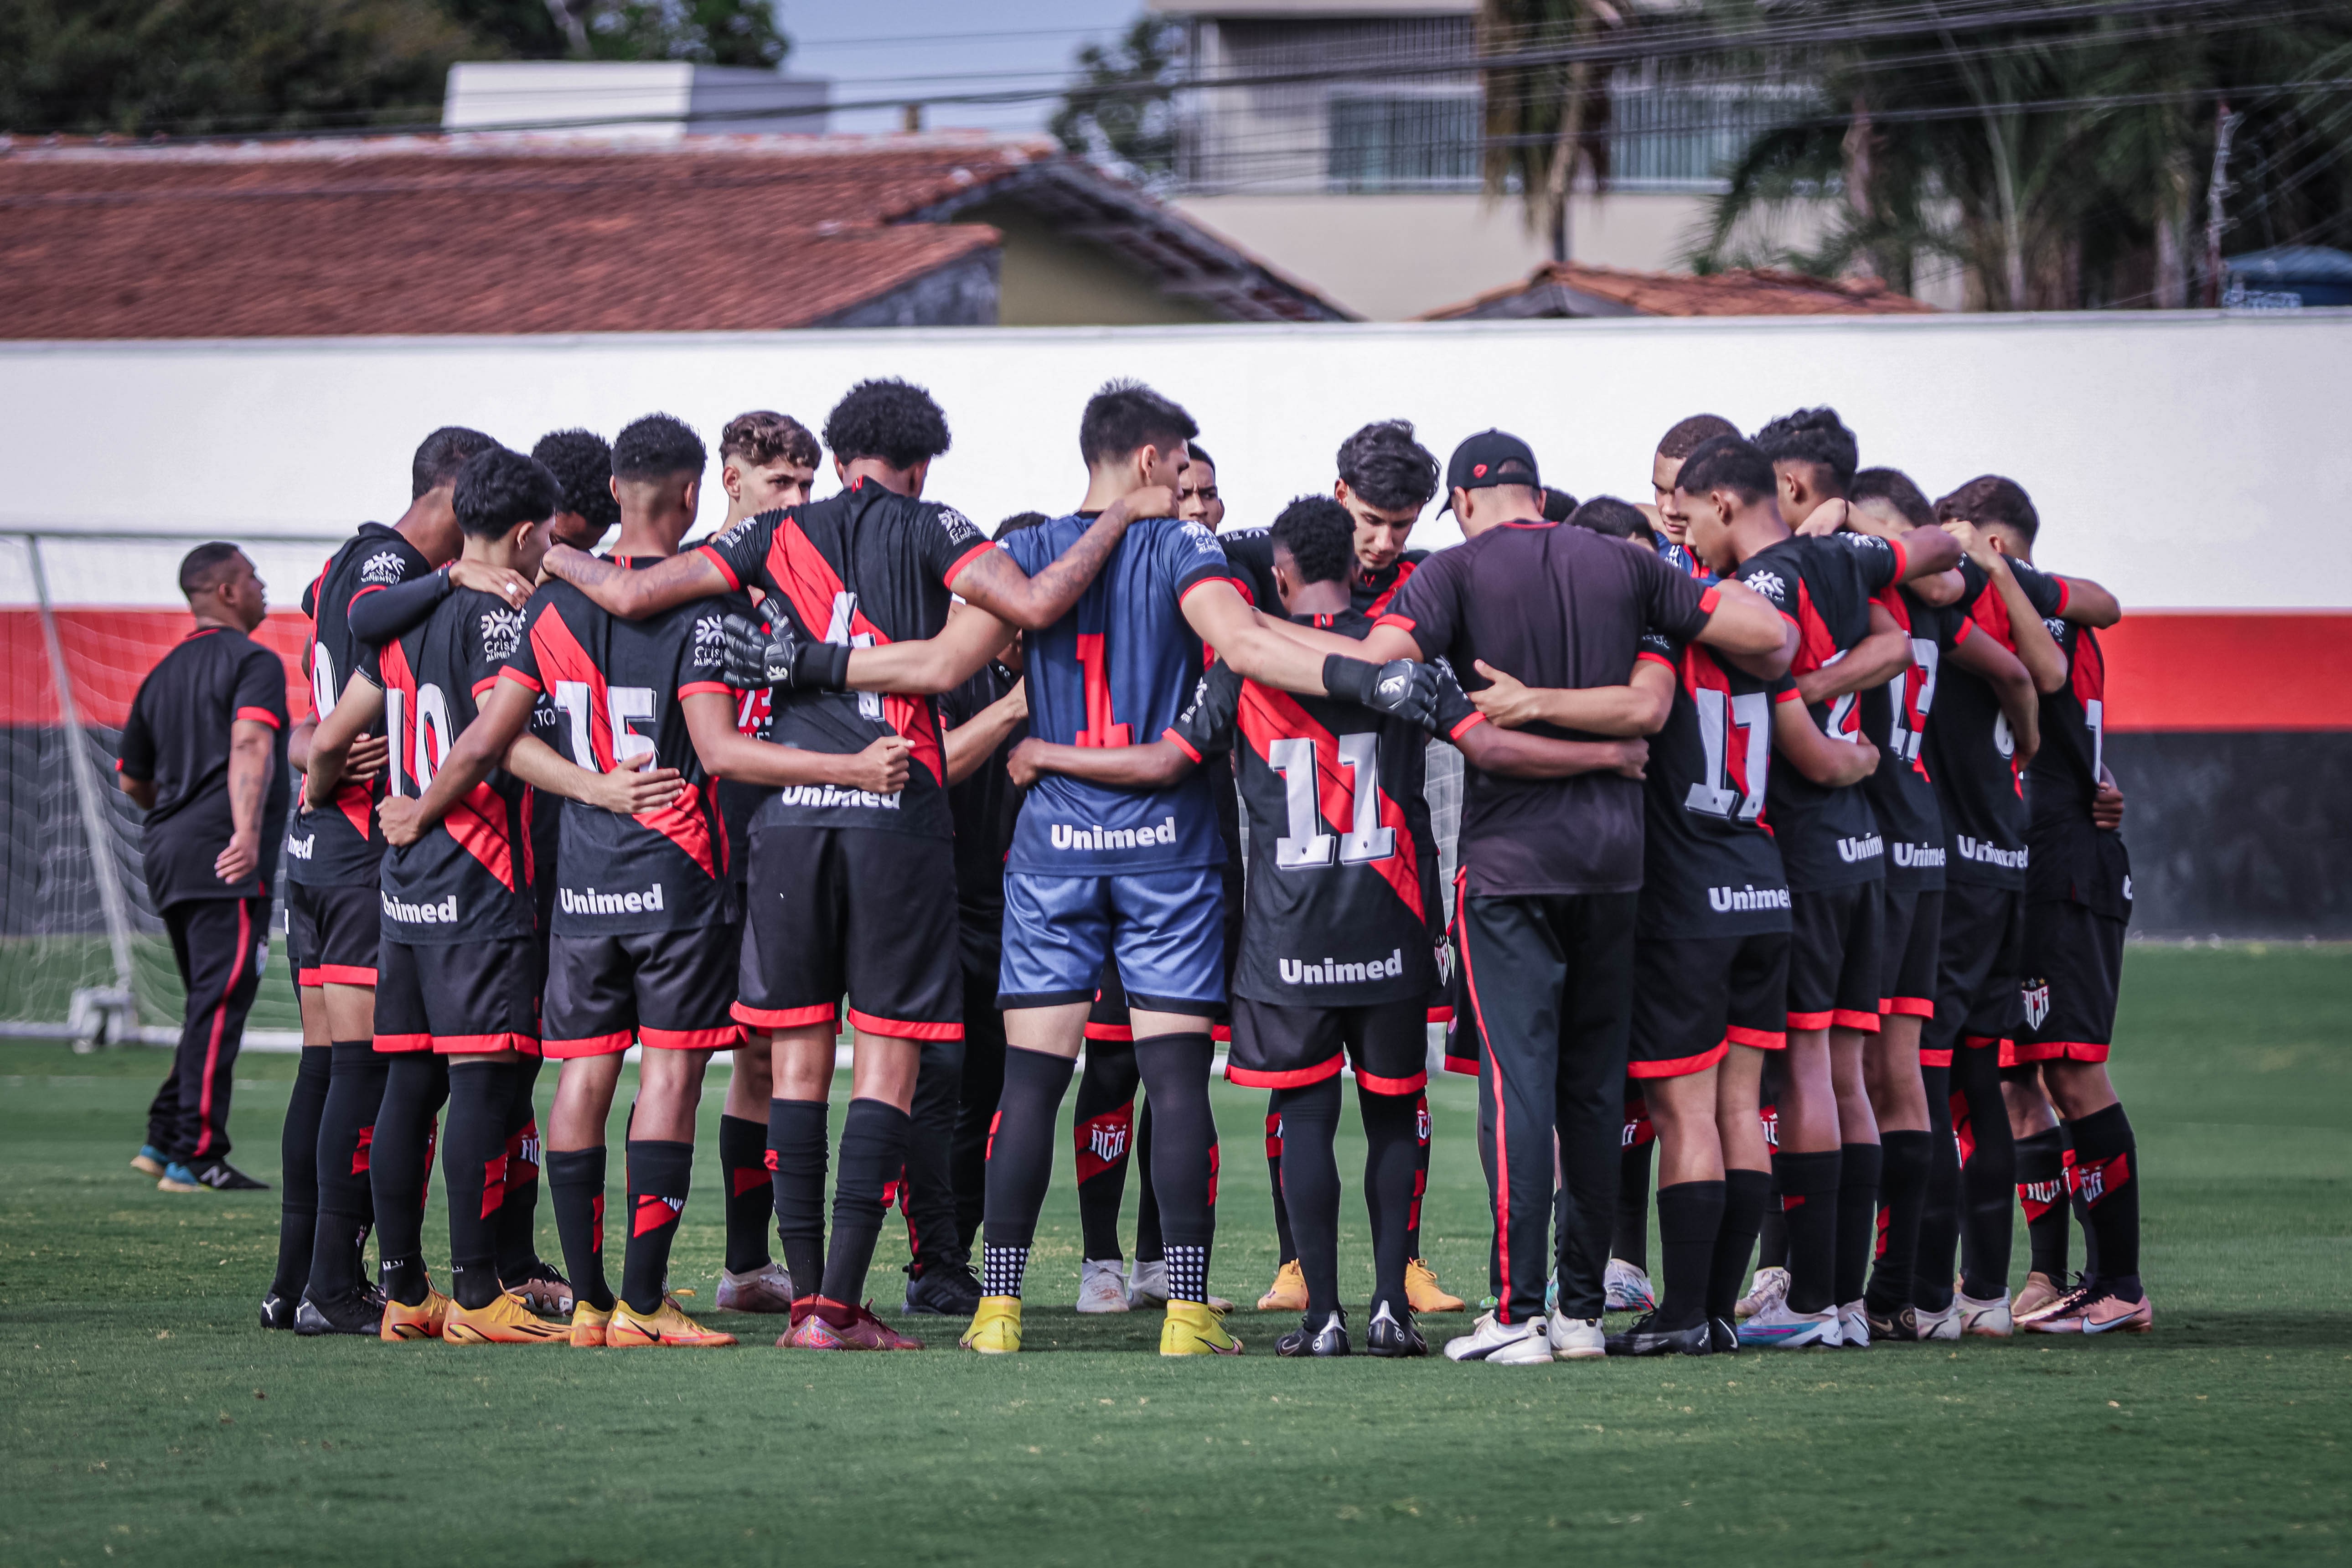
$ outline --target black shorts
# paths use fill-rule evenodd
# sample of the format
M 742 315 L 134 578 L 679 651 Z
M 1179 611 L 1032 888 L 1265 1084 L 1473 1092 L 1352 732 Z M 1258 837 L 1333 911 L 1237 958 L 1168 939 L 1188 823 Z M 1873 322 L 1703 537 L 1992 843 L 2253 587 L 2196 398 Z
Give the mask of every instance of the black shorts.
M 1685 939 L 1637 937 L 1634 946 L 1634 988 L 1628 1077 L 1634 1079 L 1677 1077 L 1703 1071 L 1719 1062 L 1733 1043 L 1770 1050 L 1784 1047 L 1790 940 L 1788 932 L 1764 932 L 1740 936 Z
M 845 993 L 850 1025 L 866 1033 L 933 1041 L 962 1038 L 962 977 L 951 841 L 884 830 L 784 825 L 751 830 L 747 862 L 749 927 L 743 942 L 733 1017 L 757 1030 L 777 1030 L 835 1025 Z
M 2054 1060 L 2104 1062 L 2108 1058 L 2118 995 L 2126 921 L 2098 913 L 2073 900 L 2028 904 L 2024 919 L 2024 969 L 2021 1000 L 2023 1025 L 2002 1065 Z
M 429 1050 L 452 1055 L 517 1050 L 529 1057 L 541 1055 L 538 1007 L 540 994 L 539 951 L 535 937 L 428 945 L 382 941 L 374 1009 L 374 1049 L 387 1054 Z
M 1132 1042 L 1133 1031 L 1129 1006 L 1115 956 L 1106 958 L 1098 987 L 1084 1028 L 1085 1039 L 1109 1043 Z M 1231 1006 L 1226 1003 L 1219 1003 L 1211 1013 L 1213 1040 L 1228 1044 L 1233 1038 Z M 1233 974 L 1233 962 L 1238 944 L 1228 937 L 1226 974 Z
M 1946 888 L 1935 1012 L 1922 1034 L 1922 1066 L 1948 1067 L 1954 1047 L 1988 1047 L 2013 1038 L 2022 1023 L 2021 995 L 2024 909 L 2022 889 L 1952 879 Z
M 545 1056 L 561 1058 L 625 1052 L 639 1037 L 648 1048 L 727 1050 L 742 1043 L 742 1028 L 730 1016 L 742 951 L 740 927 L 731 925 L 604 936 L 554 935 L 550 942 L 544 1017 Z
M 1234 1034 L 1225 1076 L 1244 1088 L 1298 1089 L 1339 1075 L 1344 1055 L 1352 1062 L 1360 1089 L 1375 1093 L 1395 1095 L 1416 1093 L 1426 1086 L 1427 1005 L 1420 1001 L 1336 1007 L 1297 1007 L 1239 997 L 1234 998 Z
M 1888 883 L 1885 896 L 1880 1011 L 1881 1015 L 1933 1017 L 1943 920 L 1944 890 L 1899 888 Z
M 1789 1030 L 1801 1031 L 1837 1027 L 1874 1033 L 1879 1029 L 1880 973 L 1884 936 L 1883 881 L 1875 879 L 1843 887 L 1791 893 L 1791 924 L 1786 1015 Z
M 379 891 L 375 886 L 316 887 L 289 880 L 286 896 L 289 951 L 298 953 L 296 981 L 301 987 L 333 984 L 370 987 L 378 984 L 378 951 L 383 924 Z

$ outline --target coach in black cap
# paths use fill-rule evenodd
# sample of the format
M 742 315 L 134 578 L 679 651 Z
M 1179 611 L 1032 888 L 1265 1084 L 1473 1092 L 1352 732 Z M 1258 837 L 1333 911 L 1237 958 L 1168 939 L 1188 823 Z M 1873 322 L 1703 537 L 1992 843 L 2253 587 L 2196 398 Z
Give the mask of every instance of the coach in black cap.
M 1482 1150 L 1495 1207 L 1495 1310 L 1445 1348 L 1450 1357 L 1509 1364 L 1602 1356 L 1603 1283 L 1616 1188 L 1631 1007 L 1634 914 L 1643 866 L 1643 798 L 1638 769 L 1538 780 L 1505 777 L 1466 767 L 1460 839 L 1463 882 L 1455 931 L 1467 1009 L 1457 1028 L 1471 1030 L 1479 1056 Z M 1666 711 L 1629 685 L 1645 630 L 1786 663 L 1781 616 L 1738 584 L 1705 589 L 1644 547 L 1547 519 L 1535 457 L 1520 438 L 1492 429 L 1465 440 L 1448 463 L 1446 507 L 1458 516 L 1466 542 L 1424 561 L 1358 652 L 1365 659 L 1444 658 L 1473 696 L 1506 678 L 1539 689 L 1542 717 L 1522 727 L 1570 742 L 1652 733 Z M 1553 1240 L 1552 1151 L 1557 1127 L 1561 1171 L 1558 1310 L 1547 1322 L 1543 1295 Z
M 278 656 L 248 637 L 266 615 L 264 590 L 250 561 L 232 543 L 206 543 L 184 557 L 178 580 L 195 618 L 194 629 L 146 677 L 131 706 L 117 765 L 121 789 L 145 812 L 143 867 L 153 904 L 165 922 L 186 993 L 184 1021 L 172 1071 L 150 1108 L 147 1142 L 133 1163 L 167 1191 L 256 1190 L 263 1186 L 229 1165 L 227 1124 L 233 1068 L 267 952 L 272 883 L 289 801 L 286 672 Z

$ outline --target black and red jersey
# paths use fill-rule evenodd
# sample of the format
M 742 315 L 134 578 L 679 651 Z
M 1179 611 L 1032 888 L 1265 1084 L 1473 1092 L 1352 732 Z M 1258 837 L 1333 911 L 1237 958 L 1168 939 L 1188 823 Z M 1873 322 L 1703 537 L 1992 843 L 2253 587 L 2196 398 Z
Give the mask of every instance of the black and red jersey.
M 1733 936 L 1789 930 L 1790 903 L 1780 856 L 1764 816 L 1770 773 L 1772 715 L 1777 702 L 1800 700 L 1791 677 L 1766 682 L 1717 658 L 1706 647 L 1652 632 L 1643 637 L 1642 658 L 1657 660 L 1675 670 L 1676 683 L 1667 723 L 1651 739 L 1645 784 L 1644 876 L 1638 912 L 1638 934 L 1659 939 Z
M 654 766 L 678 770 L 683 788 L 667 805 L 630 816 L 566 801 L 562 811 L 552 930 L 560 935 L 594 936 L 705 928 L 733 918 L 728 893 L 732 847 L 727 822 L 689 733 L 682 700 L 703 692 L 737 697 L 724 679 L 723 614 L 749 607 L 728 597 L 696 600 L 635 622 L 611 616 L 567 582 L 541 585 L 525 608 L 526 633 L 503 661 L 502 674 L 549 698 L 558 716 L 552 744 L 581 768 L 605 773 L 626 757 L 652 754 Z
M 205 625 L 191 632 L 142 680 L 121 736 L 117 770 L 131 779 L 153 783 L 155 805 L 144 816 L 142 869 L 156 909 L 188 900 L 269 898 L 289 805 L 286 673 L 278 655 L 230 626 Z M 257 870 L 237 883 L 224 883 L 214 872 L 214 864 L 231 841 L 235 826 L 227 783 L 234 724 L 240 720 L 262 723 L 273 731 L 273 763 L 264 797 Z
M 387 849 L 381 862 L 382 931 L 387 940 L 418 946 L 529 937 L 534 931 L 529 820 L 531 791 L 504 769 L 493 769 L 415 844 Z M 455 589 L 419 627 L 363 655 L 359 671 L 383 690 L 389 752 L 384 787 L 391 795 L 412 796 L 424 793 L 522 637 L 524 615 L 495 594 Z
M 1910 640 L 1912 661 L 1884 686 L 1859 693 L 1863 732 L 1880 749 L 1879 765 L 1864 785 L 1887 848 L 1886 877 L 1895 887 L 1932 890 L 1943 888 L 1947 848 L 1941 816 L 1924 759 L 1924 742 L 1946 654 L 1970 635 L 1971 622 L 1955 607 L 1931 605 L 1898 584 L 1880 591 L 1874 597 Z
M 2052 617 L 2046 624 L 2067 661 L 2067 681 L 2055 692 L 2042 694 L 2039 713 L 2041 746 L 2028 768 L 2025 782 L 2029 811 L 2027 895 L 2032 902 L 2075 901 L 2111 918 L 2128 919 L 2132 900 L 2128 856 L 2120 832 L 2098 828 L 2091 816 L 2102 773 L 2105 714 L 2105 674 L 2103 652 L 2093 629 Z
M 1757 552 L 1741 564 L 1734 575 L 1779 608 L 1798 627 L 1798 647 L 1788 673 L 1793 678 L 1834 665 L 1869 633 L 1871 598 L 1901 577 L 1906 558 L 1899 543 L 1856 532 L 1824 537 L 1792 536 Z M 1827 789 L 1788 765 L 1770 772 L 1768 811 L 1791 891 L 1810 891 L 1876 879 L 1884 875 L 1885 844 L 1868 798 L 1860 785 Z M 1832 740 L 1851 742 L 1861 733 L 1859 692 L 1807 706 L 1814 723 Z
M 1443 977 L 1437 954 L 1445 929 L 1437 853 L 1424 795 L 1428 733 L 1416 725 L 1346 701 L 1294 695 L 1244 679 L 1220 659 L 1202 679 L 1193 700 L 1164 736 L 1200 760 L 1233 748 L 1239 757 L 1239 791 L 1247 812 L 1249 849 L 1244 931 L 1232 984 L 1234 994 L 1280 1005 L 1325 1008 L 1434 998 Z M 1439 702 L 1439 732 L 1452 738 L 1486 720 L 1449 679 Z M 1293 621 L 1360 640 L 1374 623 L 1352 609 L 1338 616 L 1296 616 Z
M 948 585 L 973 558 L 992 546 L 970 521 L 948 506 L 902 496 L 863 478 L 828 500 L 746 518 L 700 548 L 738 590 L 759 585 L 768 615 L 788 614 L 802 637 L 850 647 L 930 638 L 943 629 L 952 597 Z M 914 762 L 904 791 L 887 796 L 814 784 L 770 792 L 754 816 L 757 824 L 879 828 L 946 838 L 951 834 L 936 703 L 929 696 L 796 690 L 776 694 L 769 737 L 778 744 L 832 754 L 856 753 L 891 731 L 910 742 Z
M 1282 605 L 1273 576 L 1273 543 L 1270 528 L 1261 526 L 1223 531 L 1215 535 L 1230 563 L 1235 581 L 1254 605 L 1269 615 L 1280 614 Z M 1407 550 L 1393 563 L 1377 572 L 1350 572 L 1350 607 L 1374 622 L 1390 609 L 1399 591 L 1431 552 L 1425 550 Z
M 992 973 L 999 952 L 1003 923 L 1004 872 L 1024 797 L 1005 770 L 1010 751 L 1030 733 L 1025 719 L 1015 725 L 993 753 L 949 791 L 955 836 L 954 860 L 965 967 L 970 971 Z M 950 729 L 971 723 L 1022 680 L 1019 672 L 993 660 L 956 689 L 940 695 L 942 721 Z
M 2014 740 L 1993 688 L 1981 679 L 1958 668 L 1946 671 L 1939 686 L 1936 721 L 1930 726 L 1924 750 L 1929 775 L 1935 785 L 1948 847 L 1946 879 L 2011 888 L 2025 886 L 2029 853 L 2026 839 L 2027 813 L 2014 761 Z M 1954 608 L 1974 624 L 1975 632 L 1990 635 L 2012 653 L 2017 646 L 2004 603 L 1979 567 L 1964 559 L 1961 565 L 1965 587 Z M 2063 612 L 2064 584 L 2014 560 L 2009 563 L 2029 603 L 2045 618 Z
M 324 720 L 368 649 L 350 631 L 349 611 L 357 599 L 433 571 L 432 563 L 395 529 L 368 521 L 329 559 L 304 595 L 303 609 L 313 626 L 303 660 L 316 716 Z M 310 886 L 373 886 L 386 846 L 373 808 L 384 795 L 384 779 L 380 773 L 372 783 L 342 784 L 331 805 L 294 816 L 285 841 L 289 879 Z

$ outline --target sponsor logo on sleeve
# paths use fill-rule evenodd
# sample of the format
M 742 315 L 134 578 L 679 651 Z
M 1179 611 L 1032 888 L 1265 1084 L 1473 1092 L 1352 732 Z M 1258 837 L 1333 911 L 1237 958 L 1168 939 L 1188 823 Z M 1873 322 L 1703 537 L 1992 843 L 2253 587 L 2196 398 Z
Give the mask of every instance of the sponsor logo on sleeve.
M 512 655 L 520 645 L 524 630 L 524 612 L 516 609 L 496 608 L 485 612 L 479 619 L 479 634 L 486 659 L 502 661 Z
M 965 547 L 982 542 L 984 536 L 975 524 L 953 507 L 940 505 L 936 512 L 937 521 L 952 543 Z
M 714 613 L 698 616 L 693 626 L 690 654 L 690 667 L 698 669 L 718 668 L 724 663 L 725 637 L 721 615 Z
M 402 581 L 404 567 L 403 557 L 395 551 L 384 550 L 370 557 L 362 564 L 359 574 L 362 583 L 377 585 L 388 585 Z
M 1741 579 L 1750 589 L 1780 605 L 1786 600 L 1786 587 L 1784 580 L 1776 573 L 1765 569 Z

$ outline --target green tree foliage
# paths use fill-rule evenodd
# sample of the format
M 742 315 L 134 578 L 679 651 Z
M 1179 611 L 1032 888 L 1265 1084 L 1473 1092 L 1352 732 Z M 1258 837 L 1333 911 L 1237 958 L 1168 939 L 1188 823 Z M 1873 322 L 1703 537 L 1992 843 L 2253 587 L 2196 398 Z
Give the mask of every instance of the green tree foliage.
M 1092 159 L 1141 184 L 1156 184 L 1172 176 L 1176 149 L 1174 89 L 1181 79 L 1184 44 L 1182 26 L 1149 13 L 1134 21 L 1113 47 L 1087 44 L 1076 57 L 1081 80 L 1068 90 L 1049 128 L 1066 150 Z

